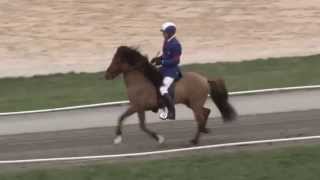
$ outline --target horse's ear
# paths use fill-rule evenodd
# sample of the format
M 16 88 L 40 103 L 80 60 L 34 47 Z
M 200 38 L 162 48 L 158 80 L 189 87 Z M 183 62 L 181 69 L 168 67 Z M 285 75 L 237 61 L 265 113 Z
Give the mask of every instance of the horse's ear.
M 129 65 L 130 53 L 130 48 L 126 46 L 119 46 L 117 49 L 117 54 L 120 58 L 120 61 L 124 63 L 128 63 Z
M 123 61 L 123 59 L 125 52 L 125 48 L 126 50 L 125 46 L 119 46 L 116 51 L 116 52 L 115 56 L 120 57 L 120 61 Z

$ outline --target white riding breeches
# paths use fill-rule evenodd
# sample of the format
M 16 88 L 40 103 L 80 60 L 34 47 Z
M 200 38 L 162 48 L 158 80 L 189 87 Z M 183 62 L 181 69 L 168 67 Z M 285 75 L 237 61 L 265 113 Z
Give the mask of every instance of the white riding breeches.
M 174 78 L 168 77 L 169 76 L 165 77 L 164 77 L 162 85 L 160 88 L 160 92 L 162 96 L 165 94 L 169 93 L 168 92 L 169 87 L 171 86 L 174 81 Z

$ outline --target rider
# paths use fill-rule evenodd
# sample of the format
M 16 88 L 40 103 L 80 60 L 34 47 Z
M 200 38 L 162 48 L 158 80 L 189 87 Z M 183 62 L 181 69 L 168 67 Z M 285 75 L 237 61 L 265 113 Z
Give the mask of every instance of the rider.
M 163 119 L 170 119 L 175 120 L 175 111 L 174 102 L 173 98 L 169 94 L 168 90 L 175 80 L 180 79 L 181 75 L 180 69 L 178 65 L 180 62 L 180 57 L 182 53 L 182 48 L 180 43 L 176 37 L 176 25 L 171 22 L 167 22 L 162 25 L 160 32 L 162 32 L 164 39 L 162 54 L 160 57 L 156 58 L 155 62 L 157 65 L 161 65 L 160 69 L 160 73 L 162 74 L 164 78 L 162 84 L 160 88 L 160 93 L 164 100 L 165 105 L 168 110 L 167 116 L 159 115 Z

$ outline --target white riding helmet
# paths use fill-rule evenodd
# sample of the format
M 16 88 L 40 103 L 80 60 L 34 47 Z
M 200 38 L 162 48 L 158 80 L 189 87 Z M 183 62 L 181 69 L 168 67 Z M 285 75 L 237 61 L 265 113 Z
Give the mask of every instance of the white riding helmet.
M 175 34 L 176 30 L 176 25 L 172 22 L 166 22 L 162 24 L 160 31 L 165 32 L 171 33 Z

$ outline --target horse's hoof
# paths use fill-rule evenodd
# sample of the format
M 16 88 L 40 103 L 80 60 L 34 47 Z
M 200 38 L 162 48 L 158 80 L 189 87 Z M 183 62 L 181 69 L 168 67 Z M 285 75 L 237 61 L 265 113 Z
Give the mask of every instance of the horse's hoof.
M 198 144 L 198 140 L 192 139 L 194 140 L 189 141 L 192 143 L 190 144 L 197 145 Z
M 114 144 L 118 144 L 122 143 L 122 136 L 118 135 L 118 137 L 117 135 L 113 142 Z
M 165 140 L 165 138 L 161 135 L 157 135 L 157 140 L 159 144 L 163 144 Z

